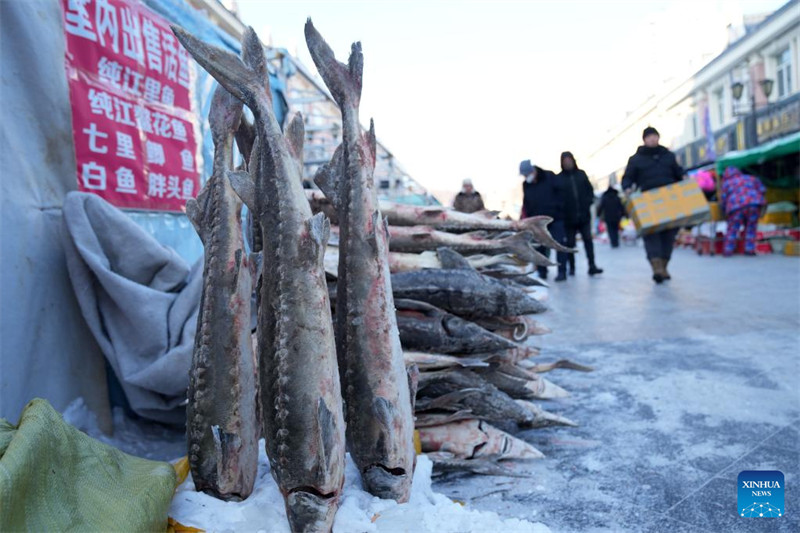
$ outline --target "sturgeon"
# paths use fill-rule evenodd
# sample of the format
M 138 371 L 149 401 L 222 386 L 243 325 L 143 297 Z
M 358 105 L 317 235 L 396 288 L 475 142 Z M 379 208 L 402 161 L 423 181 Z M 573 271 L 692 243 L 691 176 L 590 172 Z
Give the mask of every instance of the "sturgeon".
M 442 263 L 434 250 L 419 253 L 390 252 L 388 256 L 390 272 L 392 273 L 430 269 L 443 268 Z M 500 254 L 498 255 L 473 255 L 465 258 L 473 268 L 478 269 L 505 264 L 518 264 L 517 260 L 510 254 Z M 339 246 L 329 246 L 325 255 L 326 271 L 334 275 L 338 269 Z
M 502 391 L 516 399 L 552 399 L 569 397 L 569 393 L 564 389 L 558 386 L 534 372 L 529 371 L 516 365 L 500 363 L 501 364 L 491 364 L 489 368 L 476 368 L 475 372 Z
M 389 224 L 393 226 L 428 226 L 437 230 L 459 233 L 481 230 L 504 232 L 512 232 L 523 231 L 530 232 L 534 240 L 540 244 L 564 252 L 572 252 L 576 251 L 557 242 L 548 231 L 547 227 L 553 218 L 546 216 L 536 216 L 517 221 L 497 219 L 495 212 L 487 211 L 469 214 L 438 206 L 412 206 L 389 201 L 381 200 L 379 204 L 381 210 L 386 216 Z M 334 224 L 338 224 L 337 215 L 329 199 L 317 191 L 307 190 L 306 194 L 314 212 L 325 212 Z
M 187 439 L 190 466 L 196 489 L 224 500 L 246 499 L 252 492 L 257 472 L 258 448 L 258 426 L 256 422 L 256 371 L 250 335 L 250 315 L 252 284 L 251 262 L 244 250 L 241 220 L 242 204 L 224 175 L 233 165 L 233 137 L 242 115 L 242 105 L 220 86 L 212 98 L 209 119 L 215 150 L 212 174 L 196 198 L 186 201 L 186 213 L 204 244 L 203 285 L 188 388 L 187 421 Z
M 505 220 L 497 218 L 495 212 L 485 211 L 469 214 L 440 206 L 413 206 L 390 202 L 381 202 L 381 207 L 386 215 L 390 225 L 399 226 L 429 226 L 438 230 L 453 232 L 467 232 L 479 230 L 498 231 L 526 231 L 531 233 L 535 241 L 542 245 L 564 252 L 571 252 L 575 249 L 566 247 L 556 241 L 550 234 L 546 227 L 554 220 L 547 216 L 535 216 L 520 220 Z
M 409 300 L 399 299 L 395 301 L 397 308 L 396 315 L 402 346 L 406 349 L 433 353 L 452 354 L 468 354 L 496 352 L 516 348 L 516 344 L 509 340 L 484 329 L 473 323 L 446 312 L 427 303 Z
M 416 365 L 418 369 L 422 371 L 426 370 L 441 369 L 455 367 L 488 367 L 489 363 L 485 361 L 491 356 L 476 357 L 472 358 L 441 354 L 432 354 L 406 350 L 404 353 L 404 360 L 407 367 L 411 365 Z
M 445 248 L 441 248 L 436 252 L 444 268 L 397 273 L 391 276 L 394 297 L 425 302 L 460 316 L 488 318 L 495 317 L 508 317 L 545 312 L 547 307 L 521 290 L 504 284 L 497 280 L 480 274 L 458 253 Z
M 415 226 L 409 227 L 389 226 L 390 239 L 390 247 L 391 251 L 417 253 L 447 247 L 464 254 L 482 253 L 488 254 L 511 253 L 520 261 L 533 263 L 538 266 L 556 266 L 550 260 L 531 246 L 533 235 L 529 232 L 523 231 L 502 239 L 487 239 L 483 233 L 453 234 L 436 230 L 427 226 Z
M 329 163 L 320 168 L 315 177 L 315 182 L 336 208 L 340 226 L 336 313 L 336 335 L 346 410 L 348 449 L 361 474 L 366 490 L 379 497 L 404 502 L 409 499 L 415 462 L 414 433 L 411 382 L 406 372 L 394 308 L 388 259 L 389 237 L 386 223 L 380 212 L 373 178 L 377 144 L 373 122 L 366 134 L 362 134 L 359 116 L 363 69 L 363 56 L 360 43 L 353 43 L 347 66 L 337 61 L 333 51 L 308 19 L 305 26 L 305 37 L 310 54 L 320 74 L 342 113 L 342 141 Z
M 520 424 L 533 423 L 534 417 L 530 411 L 514 402 L 514 399 L 478 375 L 466 369 L 448 369 L 437 371 L 420 373 L 417 407 L 417 411 L 441 410 L 455 412 L 468 409 L 477 417 L 498 421 L 510 420 Z
M 453 422 L 437 426 L 419 428 L 419 435 L 423 452 L 449 452 L 459 459 L 491 459 L 495 460 L 514 459 L 520 460 L 544 458 L 544 454 L 531 445 L 498 429 L 485 421 L 473 419 Z
M 177 26 L 172 29 L 186 49 L 220 84 L 252 110 L 257 134 L 249 167 L 254 179 L 242 172 L 227 174 L 234 189 L 252 212 L 262 231 L 264 264 L 261 280 L 261 303 L 258 316 L 258 355 L 264 436 L 272 474 L 284 498 L 290 527 L 294 531 L 330 531 L 343 487 L 345 463 L 345 439 L 340 387 L 330 308 L 323 265 L 323 258 L 329 231 L 329 223 L 323 214 L 312 215 L 301 184 L 303 125 L 300 115 L 295 115 L 284 136 L 274 114 L 263 46 L 251 27 L 245 31 L 242 42 L 246 65 L 230 53 L 207 45 Z

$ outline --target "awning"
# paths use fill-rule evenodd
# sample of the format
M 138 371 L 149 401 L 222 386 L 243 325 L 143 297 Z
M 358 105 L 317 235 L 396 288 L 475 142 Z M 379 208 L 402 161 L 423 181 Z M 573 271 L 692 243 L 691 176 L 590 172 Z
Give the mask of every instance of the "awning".
M 748 150 L 735 151 L 729 152 L 717 159 L 716 164 L 716 169 L 720 176 L 726 166 L 733 166 L 741 169 L 747 166 L 761 164 L 771 159 L 795 153 L 800 153 L 800 132 L 796 132 L 787 136 L 766 143 Z

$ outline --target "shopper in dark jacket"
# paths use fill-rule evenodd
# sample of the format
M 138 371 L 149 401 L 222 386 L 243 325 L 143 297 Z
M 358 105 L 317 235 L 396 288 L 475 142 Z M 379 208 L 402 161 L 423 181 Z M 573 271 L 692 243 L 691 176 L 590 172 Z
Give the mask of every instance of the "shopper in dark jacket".
M 456 196 L 453 203 L 453 208 L 457 211 L 468 213 L 472 213 L 486 209 L 485 208 L 481 195 L 474 188 L 471 179 L 468 178 L 463 180 L 461 190 Z
M 565 243 L 563 219 L 563 198 L 556 175 L 551 171 L 543 169 L 532 164 L 530 160 L 520 162 L 520 174 L 524 177 L 523 188 L 523 204 L 521 218 L 544 215 L 554 218 L 548 227 L 551 234 L 557 242 Z M 566 253 L 557 252 L 558 274 L 555 281 L 562 281 L 566 279 Z M 538 267 L 539 276 L 545 280 L 547 276 L 547 267 Z M 536 249 L 549 258 L 550 252 L 549 248 L 541 246 Z
M 561 165 L 562 171 L 558 176 L 564 201 L 564 221 L 567 246 L 574 248 L 576 244 L 576 235 L 580 232 L 589 266 L 588 272 L 591 276 L 604 272 L 595 263 L 591 226 L 591 207 L 594 201 L 594 195 L 593 188 L 585 172 L 579 169 L 572 153 L 567 151 L 561 154 Z M 569 275 L 574 275 L 575 269 L 575 259 L 574 254 L 568 254 Z
M 619 247 L 619 225 L 623 217 L 626 216 L 626 212 L 617 190 L 611 182 L 608 188 L 601 197 L 597 211 L 597 216 L 603 219 L 606 225 L 612 249 Z
M 683 170 L 677 162 L 675 155 L 666 148 L 658 144 L 660 137 L 656 129 L 648 126 L 643 132 L 644 145 L 639 147 L 634 155 L 630 157 L 625 172 L 622 182 L 623 189 L 628 193 L 636 186 L 641 190 L 645 191 L 664 186 L 680 181 L 683 176 Z M 653 273 L 653 279 L 657 284 L 671 278 L 666 266 L 670 260 L 675 238 L 679 229 L 669 229 L 643 236 L 647 257 L 651 265 Z

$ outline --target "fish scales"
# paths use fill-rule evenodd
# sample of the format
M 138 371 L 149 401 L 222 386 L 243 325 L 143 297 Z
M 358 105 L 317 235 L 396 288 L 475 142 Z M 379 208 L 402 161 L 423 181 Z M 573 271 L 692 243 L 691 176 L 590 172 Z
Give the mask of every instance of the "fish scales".
M 338 62 L 333 52 L 309 20 L 305 28 L 306 41 L 313 60 L 342 113 L 343 140 L 329 163 L 321 168 L 314 179 L 334 205 L 340 226 L 336 311 L 337 343 L 346 409 L 348 447 L 368 491 L 377 496 L 403 502 L 409 499 L 414 463 L 412 395 L 404 363 L 395 314 L 388 259 L 389 246 L 387 229 L 379 209 L 373 176 L 376 153 L 376 140 L 372 123 L 368 132 L 362 135 L 358 112 L 361 94 L 363 59 L 360 43 L 353 44 L 347 66 Z
M 256 399 L 255 364 L 250 336 L 250 303 L 252 287 L 252 276 L 249 260 L 244 251 L 241 222 L 242 204 L 225 177 L 225 172 L 231 168 L 233 136 L 241 118 L 242 105 L 221 87 L 214 93 L 209 119 L 215 148 L 213 172 L 198 197 L 187 202 L 186 210 L 205 247 L 202 293 L 188 391 L 187 416 L 187 439 L 190 467 L 196 488 L 225 500 L 246 499 L 252 491 L 257 471 L 258 447 L 258 424 L 254 424 L 256 413 Z
M 492 278 L 482 275 L 476 271 L 465 269 L 428 269 L 424 270 L 397 273 L 392 275 L 392 285 L 395 297 L 426 302 L 457 315 L 487 318 L 496 317 L 507 317 L 545 312 L 547 307 L 518 288 L 508 286 Z
M 345 454 L 344 425 L 336 355 L 323 261 L 329 227 L 324 215 L 312 215 L 301 184 L 303 127 L 301 118 L 295 115 L 284 136 L 273 112 L 263 47 L 251 27 L 244 32 L 243 45 L 246 65 L 227 52 L 206 45 L 179 28 L 172 27 L 177 37 L 198 62 L 230 92 L 245 103 L 253 112 L 257 134 L 249 169 L 255 180 L 242 172 L 228 174 L 235 190 L 253 212 L 262 230 L 264 262 L 258 320 L 259 371 L 265 440 L 272 473 L 284 497 L 291 531 L 331 531 L 344 480 Z

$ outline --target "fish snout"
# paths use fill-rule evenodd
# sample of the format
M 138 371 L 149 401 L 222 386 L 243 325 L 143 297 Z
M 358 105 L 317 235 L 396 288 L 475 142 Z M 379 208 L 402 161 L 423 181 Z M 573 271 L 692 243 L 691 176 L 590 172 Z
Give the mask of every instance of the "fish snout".
M 411 483 L 411 475 L 402 468 L 388 468 L 383 465 L 376 464 L 368 467 L 363 471 L 362 476 L 363 481 L 368 492 L 383 499 L 391 499 L 395 500 L 399 503 L 403 503 L 408 501 L 410 495 Z
M 291 531 L 297 533 L 331 531 L 335 515 L 339 505 L 339 493 L 323 494 L 313 488 L 303 488 L 293 489 L 286 498 L 286 509 Z

